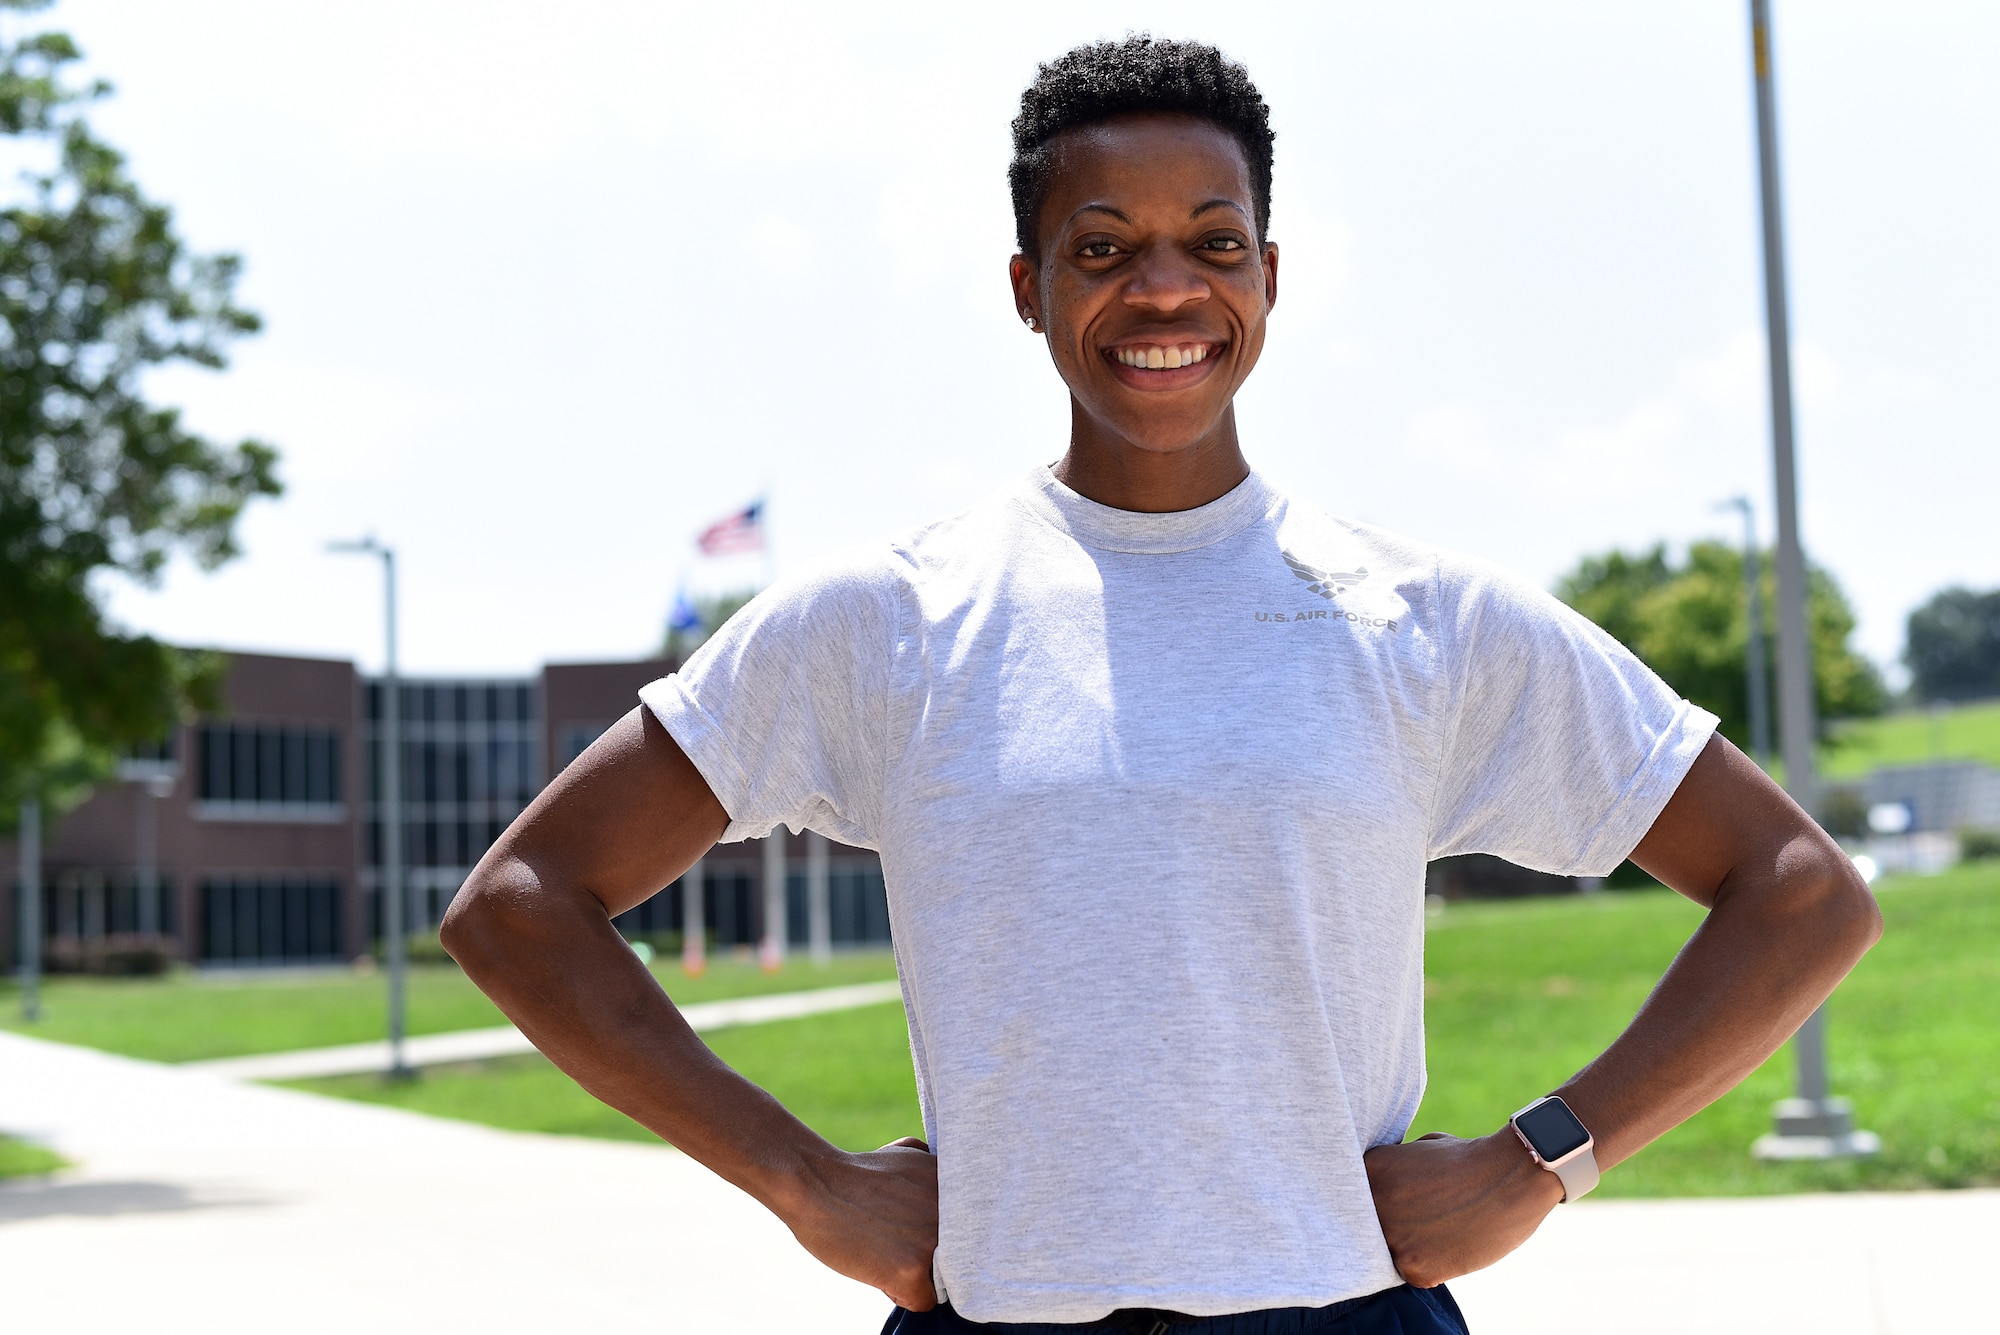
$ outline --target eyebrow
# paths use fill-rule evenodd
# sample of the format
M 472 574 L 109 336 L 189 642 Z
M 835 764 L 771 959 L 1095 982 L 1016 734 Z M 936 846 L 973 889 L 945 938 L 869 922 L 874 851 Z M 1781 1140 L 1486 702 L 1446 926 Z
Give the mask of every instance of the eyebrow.
M 1129 215 L 1107 204 L 1092 202 L 1079 207 L 1069 216 L 1072 222 L 1084 214 L 1099 213 L 1110 216 L 1130 226 L 1134 222 Z M 1248 215 L 1238 202 L 1222 197 L 1218 197 L 1203 203 L 1192 210 L 1189 216 L 1191 220 L 1217 209 L 1228 209 L 1247 219 Z
M 1123 212 L 1107 204 L 1093 202 L 1081 206 L 1070 215 L 1070 220 L 1073 221 L 1082 215 L 1088 213 L 1102 213 L 1111 216 L 1129 225 L 1133 223 L 1131 217 Z

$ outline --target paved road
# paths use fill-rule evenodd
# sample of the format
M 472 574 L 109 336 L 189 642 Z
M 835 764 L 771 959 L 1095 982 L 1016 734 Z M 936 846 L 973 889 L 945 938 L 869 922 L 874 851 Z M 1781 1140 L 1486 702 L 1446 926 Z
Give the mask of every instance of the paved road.
M 751 1201 L 667 1148 L 509 1133 L 254 1085 L 0 1033 L 0 1129 L 45 1140 L 82 1165 L 49 1183 L 0 1185 L 0 1318 L 7 1329 L 77 1332 L 357 1332 L 500 1335 L 557 1330 L 696 1332 L 874 1332 L 886 1309 L 878 1295 L 823 1271 Z M 1478 1335 L 1904 1335 L 2000 1331 L 2000 1312 L 1984 1292 L 2000 1242 L 2000 1191 L 1728 1201 L 1588 1202 L 1559 1210 L 1536 1238 L 1504 1264 L 1454 1284 Z

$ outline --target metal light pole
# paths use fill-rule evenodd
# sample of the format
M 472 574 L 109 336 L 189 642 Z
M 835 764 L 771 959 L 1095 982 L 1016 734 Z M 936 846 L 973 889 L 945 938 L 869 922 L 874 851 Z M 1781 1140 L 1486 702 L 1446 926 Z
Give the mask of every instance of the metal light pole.
M 812 962 L 817 965 L 826 965 L 831 959 L 830 884 L 830 851 L 827 838 L 814 830 L 806 833 L 806 870 L 809 950 Z
M 705 948 L 706 928 L 704 910 L 705 861 L 698 859 L 681 877 L 683 914 L 683 969 L 691 977 L 699 977 L 705 971 Z
M 762 853 L 762 876 L 764 932 L 759 949 L 760 968 L 768 972 L 781 969 L 787 952 L 788 915 L 786 831 L 781 826 L 765 838 Z
M 357 541 L 330 543 L 328 550 L 379 555 L 383 563 L 385 583 L 385 666 L 381 686 L 382 702 L 378 741 L 379 794 L 378 817 L 382 832 L 381 898 L 388 990 L 389 1079 L 405 1079 L 414 1075 L 404 1056 L 407 955 L 407 915 L 404 890 L 403 821 L 401 791 L 400 689 L 397 668 L 397 630 L 395 561 L 393 550 L 370 536 Z
M 178 764 L 170 759 L 130 758 L 119 763 L 118 776 L 132 785 L 135 804 L 135 906 L 136 930 L 143 937 L 152 938 L 158 936 L 162 919 L 158 857 L 158 802 L 171 795 L 178 773 Z
M 1814 696 L 1806 613 L 1807 585 L 1798 524 L 1787 300 L 1779 190 L 1772 40 L 1768 0 L 1750 0 L 1774 460 L 1777 550 L 1779 744 L 1788 792 L 1801 807 L 1811 812 L 1816 801 Z M 1873 1153 L 1880 1146 L 1877 1136 L 1853 1128 L 1851 1105 L 1828 1094 L 1823 1006 L 1806 1021 L 1793 1040 L 1798 1066 L 1797 1095 L 1774 1106 L 1775 1131 L 1759 1139 L 1752 1152 L 1766 1159 L 1814 1159 Z
M 1746 623 L 1746 680 L 1751 754 L 1760 766 L 1768 766 L 1771 746 L 1769 684 L 1761 584 L 1761 560 L 1751 502 L 1745 497 L 1735 497 L 1718 507 L 1740 510 L 1744 525 L 1743 559 L 1747 606 Z
M 27 796 L 20 802 L 18 846 L 20 896 L 17 908 L 21 951 L 20 981 L 22 1018 L 30 1023 L 39 1020 L 41 1013 L 39 990 L 42 946 L 42 912 L 40 837 L 40 804 L 37 796 Z

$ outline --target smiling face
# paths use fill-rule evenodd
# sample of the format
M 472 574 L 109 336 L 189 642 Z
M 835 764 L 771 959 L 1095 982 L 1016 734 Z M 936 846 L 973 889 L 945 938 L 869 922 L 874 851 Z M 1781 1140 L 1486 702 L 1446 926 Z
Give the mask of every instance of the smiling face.
M 1243 467 L 1236 451 L 1232 399 L 1258 360 L 1276 291 L 1277 247 L 1257 242 L 1249 168 L 1234 136 L 1210 122 L 1181 114 L 1126 117 L 1068 132 L 1055 142 L 1058 163 L 1038 220 L 1039 256 L 1015 256 L 1010 269 L 1018 310 L 1038 322 L 1073 400 L 1071 463 L 1120 472 L 1211 471 L 1233 457 L 1239 482 Z

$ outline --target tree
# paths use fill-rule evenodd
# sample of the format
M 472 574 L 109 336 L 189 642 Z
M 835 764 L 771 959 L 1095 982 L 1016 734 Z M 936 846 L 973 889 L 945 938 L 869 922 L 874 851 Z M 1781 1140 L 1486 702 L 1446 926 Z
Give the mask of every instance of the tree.
M 177 410 L 147 403 L 140 383 L 146 369 L 179 361 L 221 369 L 228 340 L 256 331 L 260 322 L 232 299 L 241 263 L 235 255 L 192 255 L 174 231 L 171 210 L 143 195 L 118 152 L 94 136 L 82 112 L 111 89 L 67 78 L 80 53 L 65 34 L 0 32 L 0 133 L 16 141 L 16 155 L 44 164 L 22 174 L 11 196 L 0 195 L 0 821 L 10 821 L 20 798 L 33 790 L 54 806 L 106 773 L 119 751 L 159 740 L 191 705 L 212 697 L 220 664 L 213 656 L 186 653 L 108 623 L 94 582 L 111 573 L 151 582 L 177 552 L 210 568 L 236 554 L 235 522 L 250 499 L 279 494 L 274 450 L 254 440 L 219 446 L 184 428 Z M 0 0 L 0 21 L 45 8 L 47 0 Z
M 1911 672 L 1914 693 L 1926 702 L 2000 696 L 2000 590 L 1978 593 L 1959 585 L 1942 590 L 1910 614 L 1907 622 L 1905 661 Z
M 670 616 L 662 651 L 665 657 L 683 660 L 721 628 L 723 624 L 756 597 L 757 590 L 749 589 L 728 593 L 691 598 L 683 590 Z
M 1720 717 L 1724 734 L 1739 745 L 1748 745 L 1747 612 L 1742 556 L 1738 549 L 1720 542 L 1694 543 L 1682 565 L 1671 562 L 1663 544 L 1635 555 L 1618 551 L 1586 559 L 1558 584 L 1557 595 L 1624 644 L 1674 688 Z M 1880 713 L 1887 695 L 1876 667 L 1848 645 L 1856 618 L 1833 577 L 1815 566 L 1808 571 L 1808 626 L 1812 644 L 1817 712 L 1821 720 Z M 1775 641 L 1775 578 L 1768 554 L 1762 563 L 1767 644 Z

